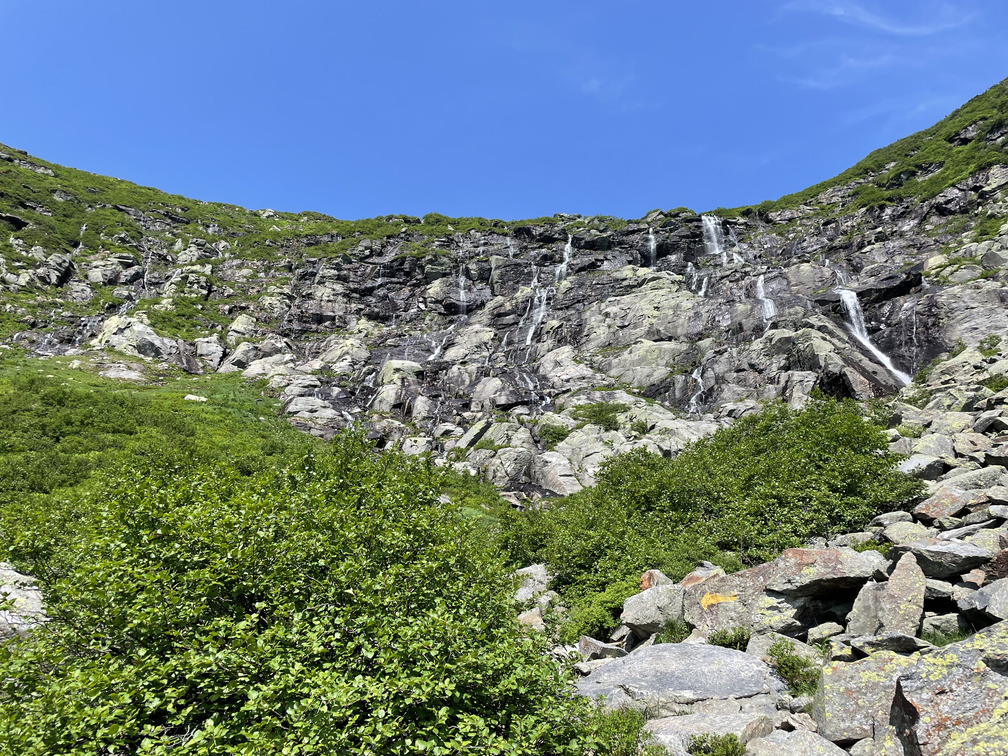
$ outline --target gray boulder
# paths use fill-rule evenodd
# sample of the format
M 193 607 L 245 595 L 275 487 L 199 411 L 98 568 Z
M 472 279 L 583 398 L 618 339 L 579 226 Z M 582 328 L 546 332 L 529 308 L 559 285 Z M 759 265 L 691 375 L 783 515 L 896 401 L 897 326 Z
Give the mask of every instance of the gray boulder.
M 657 585 L 625 599 L 620 621 L 632 629 L 637 636 L 643 638 L 662 630 L 673 622 L 683 620 L 684 614 L 683 604 L 684 588 L 678 585 Z
M 709 734 L 721 736 L 733 734 L 744 744 L 756 738 L 761 738 L 771 734 L 774 726 L 773 718 L 764 711 L 743 711 L 733 713 L 698 713 L 652 719 L 645 723 L 644 731 L 651 735 L 654 743 L 667 749 L 668 753 L 678 756 L 685 756 L 690 739 L 694 736 L 702 734 Z
M 815 733 L 805 730 L 796 730 L 789 732 L 778 730 L 766 736 L 749 741 L 747 745 L 746 756 L 846 756 L 847 752 Z
M 813 705 L 812 714 L 823 737 L 834 742 L 845 742 L 871 738 L 888 723 L 898 675 L 914 663 L 911 659 L 889 652 L 880 652 L 862 660 L 848 663 L 835 662 L 824 667 Z
M 927 577 L 936 578 L 947 578 L 967 571 L 985 564 L 992 556 L 989 550 L 968 542 L 933 539 L 924 539 L 899 546 L 893 548 L 894 555 L 909 552 L 915 556 L 917 562 Z
M 906 753 L 918 756 L 938 756 L 945 753 L 966 756 L 986 756 L 1008 753 L 1008 622 L 1001 622 L 965 640 L 923 655 L 915 664 L 900 671 L 897 679 L 889 718 Z
M 578 683 L 579 694 L 593 698 L 605 697 L 609 706 L 639 702 L 654 711 L 675 710 L 681 705 L 709 699 L 745 698 L 780 691 L 783 687 L 765 663 L 743 652 L 701 643 L 655 644 L 638 650 L 599 669 Z

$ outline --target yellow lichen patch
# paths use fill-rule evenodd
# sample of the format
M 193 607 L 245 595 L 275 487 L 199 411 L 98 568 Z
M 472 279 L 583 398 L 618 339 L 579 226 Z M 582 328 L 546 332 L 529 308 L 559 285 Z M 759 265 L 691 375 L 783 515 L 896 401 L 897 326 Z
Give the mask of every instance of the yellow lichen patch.
M 701 607 L 705 610 L 714 605 L 727 602 L 733 602 L 738 600 L 738 594 L 720 594 L 711 592 L 707 592 L 701 600 Z

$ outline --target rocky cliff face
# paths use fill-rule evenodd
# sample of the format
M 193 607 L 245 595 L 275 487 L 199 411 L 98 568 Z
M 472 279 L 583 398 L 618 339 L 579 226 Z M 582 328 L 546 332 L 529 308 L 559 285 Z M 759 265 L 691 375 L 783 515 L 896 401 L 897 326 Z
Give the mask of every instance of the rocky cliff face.
M 328 239 L 298 235 L 297 222 L 285 221 L 273 248 L 248 249 L 246 236 L 236 229 L 208 228 L 204 239 L 141 209 L 122 207 L 140 232 L 110 237 L 109 248 L 26 249 L 13 229 L 8 243 L 34 266 L 5 264 L 7 291 L 53 302 L 49 316 L 30 318 L 8 341 L 45 354 L 102 347 L 196 371 L 236 372 L 270 381 L 295 424 L 321 436 L 352 423 L 367 422 L 385 443 L 402 443 L 407 450 L 454 454 L 503 487 L 569 493 L 591 482 L 601 460 L 639 445 L 670 455 L 726 418 L 773 398 L 799 405 L 814 387 L 830 395 L 865 399 L 899 392 L 907 378 L 960 341 L 976 345 L 986 334 L 1008 332 L 1004 265 L 1008 260 L 1008 225 L 983 243 L 971 242 L 970 221 L 980 215 L 1008 216 L 1008 166 L 985 169 L 931 201 L 845 214 L 841 187 L 796 210 L 726 217 L 654 212 L 633 223 L 566 216 L 503 228 L 425 237 L 404 220 L 400 232 L 378 239 L 362 238 L 337 256 L 317 255 Z M 615 422 L 598 426 L 576 408 L 605 404 L 615 412 Z M 8 225 L 32 226 L 24 207 L 8 210 Z
M 531 222 L 463 220 L 390 217 L 353 224 L 308 213 L 297 215 L 206 205 L 51 165 L 6 148 L 0 151 L 2 257 L 7 343 L 44 355 L 106 349 L 195 372 L 233 372 L 268 381 L 295 425 L 323 437 L 351 423 L 366 423 L 382 442 L 463 462 L 506 490 L 566 494 L 592 483 L 600 462 L 614 453 L 641 446 L 666 454 L 768 399 L 797 404 L 816 388 L 832 396 L 866 399 L 902 392 L 926 404 L 926 390 L 904 384 L 960 342 L 975 347 L 988 335 L 1008 332 L 1006 273 L 1008 254 L 1008 161 L 987 165 L 926 200 L 912 196 L 871 205 L 853 201 L 865 187 L 909 180 L 889 165 L 807 195 L 801 204 L 699 216 L 689 211 L 653 212 L 637 221 L 559 215 Z M 1008 136 L 990 128 L 969 132 L 992 154 L 1002 154 Z

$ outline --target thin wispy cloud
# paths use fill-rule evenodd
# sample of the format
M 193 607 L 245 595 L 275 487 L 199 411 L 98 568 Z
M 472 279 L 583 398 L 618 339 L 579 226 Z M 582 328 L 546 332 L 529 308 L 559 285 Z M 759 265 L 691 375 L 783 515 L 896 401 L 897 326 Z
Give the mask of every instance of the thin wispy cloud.
M 812 12 L 832 18 L 844 23 L 886 34 L 904 37 L 930 36 L 964 26 L 973 20 L 974 14 L 966 13 L 946 3 L 932 4 L 923 3 L 919 6 L 921 15 L 927 17 L 926 21 L 907 20 L 900 18 L 895 18 L 870 9 L 859 3 L 842 0 L 792 0 L 780 7 L 782 11 Z
M 889 68 L 900 63 L 900 59 L 896 56 L 889 53 L 875 57 L 869 58 L 857 58 L 843 55 L 837 64 L 820 68 L 805 75 L 799 76 L 779 76 L 780 81 L 791 83 L 803 88 L 824 91 L 828 91 L 845 86 L 871 72 Z

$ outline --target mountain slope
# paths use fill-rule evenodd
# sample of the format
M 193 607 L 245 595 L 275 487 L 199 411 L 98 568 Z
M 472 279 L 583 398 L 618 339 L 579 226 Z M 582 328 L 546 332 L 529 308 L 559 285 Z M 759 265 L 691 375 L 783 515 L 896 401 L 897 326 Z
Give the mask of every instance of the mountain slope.
M 14 348 L 108 364 L 107 349 L 133 358 L 128 369 L 143 371 L 143 359 L 177 364 L 192 372 L 240 372 L 249 379 L 264 378 L 295 426 L 324 437 L 351 423 L 365 423 L 380 442 L 447 457 L 522 495 L 571 493 L 592 482 L 602 460 L 639 447 L 668 454 L 770 398 L 798 405 L 816 388 L 829 395 L 863 399 L 900 392 L 919 403 L 935 400 L 935 387 L 903 387 L 906 380 L 959 343 L 975 345 L 988 334 L 1008 333 L 1004 266 L 1008 260 L 1008 164 L 1004 120 L 1008 89 L 1004 81 L 931 128 L 877 152 L 835 179 L 773 203 L 703 217 L 682 209 L 630 221 L 561 215 L 529 221 L 399 217 L 342 222 L 316 213 L 285 214 L 196 201 L 62 167 L 0 147 L 0 278 L 5 288 L 0 334 Z M 969 380 L 988 380 L 990 370 L 979 364 Z

